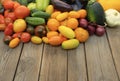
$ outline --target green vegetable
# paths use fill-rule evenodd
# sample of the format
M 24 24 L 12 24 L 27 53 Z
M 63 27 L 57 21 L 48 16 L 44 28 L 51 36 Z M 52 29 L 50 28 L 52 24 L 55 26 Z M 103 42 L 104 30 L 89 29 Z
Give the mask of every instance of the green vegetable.
M 117 10 L 113 9 L 109 9 L 105 11 L 106 22 L 109 27 L 119 27 L 120 25 L 120 14 Z
M 89 21 L 100 25 L 104 25 L 105 19 L 105 14 L 103 8 L 100 4 L 101 3 L 89 1 L 87 5 L 87 13 L 88 13 L 87 17 Z
M 26 17 L 25 20 L 28 24 L 33 25 L 38 25 L 45 24 L 45 19 L 44 18 L 32 17 Z
M 78 47 L 79 45 L 79 41 L 76 39 L 69 39 L 71 40 L 67 40 L 62 43 L 62 48 L 65 49 L 73 49 Z
M 36 17 L 46 18 L 46 19 L 50 17 L 50 14 L 47 13 L 39 10 L 40 11 L 37 11 L 31 14 L 31 16 Z
M 50 1 L 51 0 L 36 0 L 36 5 L 37 9 L 44 11 L 45 11 L 46 7 L 49 5 Z
M 30 10 L 35 9 L 36 9 L 36 3 L 29 3 L 27 6 Z
M 22 5 L 23 5 L 27 6 L 28 2 L 27 0 L 17 0 L 17 2 L 18 2 Z

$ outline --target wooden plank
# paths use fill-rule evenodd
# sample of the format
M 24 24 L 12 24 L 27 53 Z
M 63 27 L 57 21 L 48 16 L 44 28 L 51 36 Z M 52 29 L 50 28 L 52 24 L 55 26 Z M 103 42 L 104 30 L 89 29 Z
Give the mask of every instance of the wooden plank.
M 3 35 L 4 37 L 3 32 L 0 32 L 0 81 L 12 81 L 13 79 L 16 68 L 18 62 L 22 47 L 22 44 L 21 44 L 17 47 L 13 49 L 9 48 L 8 46 L 3 43 Z
M 38 77 L 40 68 L 41 60 L 42 56 L 43 44 L 39 45 L 32 44 L 31 42 L 29 43 L 24 44 L 24 46 L 21 57 L 19 63 L 17 71 L 15 77 L 14 81 L 38 81 Z
M 107 28 L 107 31 L 108 37 L 112 51 L 112 54 L 115 62 L 116 68 L 120 79 L 120 27 L 116 28 Z
M 68 81 L 87 81 L 86 67 L 85 58 L 84 45 L 82 44 L 80 44 L 78 48 L 71 50 L 68 51 Z
M 61 47 L 53 47 L 49 45 L 45 45 L 44 52 L 43 53 L 42 68 L 41 66 L 40 80 L 38 81 L 67 81 L 67 51 L 62 49 Z
M 85 45 L 86 51 L 87 65 L 88 71 L 88 75 L 89 81 L 119 81 L 118 79 L 117 72 L 116 72 L 113 60 L 110 49 L 106 36 L 105 34 L 104 36 L 100 37 L 94 36 L 90 37 L 89 41 L 88 42 L 87 41 Z

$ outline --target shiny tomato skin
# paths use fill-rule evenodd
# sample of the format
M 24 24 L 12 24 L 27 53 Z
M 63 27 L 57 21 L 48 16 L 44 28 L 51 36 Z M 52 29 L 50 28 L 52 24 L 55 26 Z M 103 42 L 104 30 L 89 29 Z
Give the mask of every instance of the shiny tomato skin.
M 4 2 L 3 5 L 5 9 L 13 9 L 14 7 L 14 2 L 11 0 Z
M 31 35 L 29 33 L 25 32 L 24 31 L 21 35 L 21 41 L 24 43 L 26 43 L 30 41 L 31 37 Z
M 22 6 L 18 6 L 14 11 L 16 17 L 18 18 L 22 18 L 22 19 L 28 16 L 29 16 L 30 12 L 30 11 L 26 6 L 20 5 Z

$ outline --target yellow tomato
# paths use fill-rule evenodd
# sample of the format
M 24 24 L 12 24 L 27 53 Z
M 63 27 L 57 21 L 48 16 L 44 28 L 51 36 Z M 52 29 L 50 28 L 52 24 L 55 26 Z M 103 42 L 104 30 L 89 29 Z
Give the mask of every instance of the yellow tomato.
M 40 37 L 36 36 L 32 36 L 31 41 L 32 43 L 37 44 L 41 44 L 42 43 L 42 39 Z
M 20 32 L 23 32 L 26 28 L 26 23 L 24 19 L 19 19 L 15 20 L 15 21 L 13 25 L 13 28 L 14 32 L 18 32 L 16 33 Z

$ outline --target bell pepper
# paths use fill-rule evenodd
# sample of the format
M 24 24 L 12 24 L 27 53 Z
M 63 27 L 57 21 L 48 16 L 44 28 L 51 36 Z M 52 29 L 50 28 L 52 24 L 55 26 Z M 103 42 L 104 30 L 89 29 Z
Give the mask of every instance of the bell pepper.
M 105 11 L 106 22 L 109 27 L 116 27 L 120 26 L 120 13 L 115 9 L 109 9 Z

